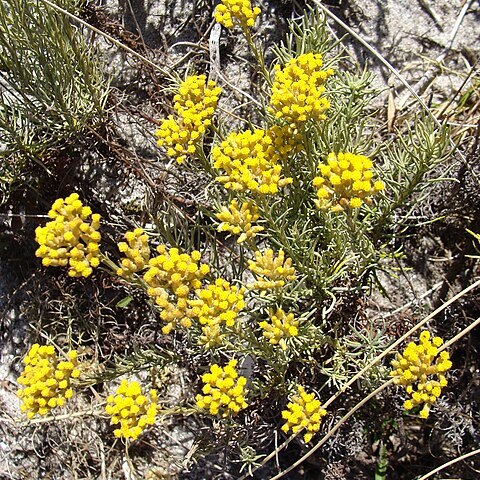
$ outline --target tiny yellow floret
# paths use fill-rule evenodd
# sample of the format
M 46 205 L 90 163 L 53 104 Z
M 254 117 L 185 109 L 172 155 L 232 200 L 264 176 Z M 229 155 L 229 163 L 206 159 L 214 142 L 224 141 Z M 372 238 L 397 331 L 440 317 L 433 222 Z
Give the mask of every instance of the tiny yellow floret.
M 304 438 L 305 443 L 310 442 L 314 435 L 319 431 L 322 419 L 327 413 L 326 409 L 321 408 L 321 403 L 316 397 L 314 393 L 307 394 L 305 390 L 302 386 L 298 386 L 298 394 L 293 397 L 292 402 L 289 402 L 286 410 L 282 411 L 282 418 L 287 422 L 282 426 L 282 430 L 286 433 L 290 431 L 295 434 L 305 429 Z
M 419 414 L 421 418 L 428 418 L 431 407 L 440 395 L 442 389 L 447 383 L 444 373 L 452 367 L 448 352 L 444 351 L 438 353 L 438 348 L 444 343 L 440 337 L 435 337 L 431 340 L 429 331 L 422 331 L 419 338 L 419 343 L 410 342 L 402 353 L 397 353 L 396 358 L 390 362 L 394 370 L 390 372 L 395 384 L 404 386 L 410 398 L 405 401 L 404 407 L 407 411 L 423 404 L 423 407 Z
M 17 395 L 22 400 L 21 409 L 29 419 L 33 418 L 36 414 L 45 415 L 53 408 L 63 405 L 66 399 L 71 398 L 73 391 L 71 387 L 71 378 L 79 378 L 80 372 L 77 368 L 77 352 L 73 350 L 67 353 L 68 360 L 60 360 L 53 346 L 33 344 L 23 361 L 25 368 L 18 379 L 18 383 L 25 387 L 18 390 Z

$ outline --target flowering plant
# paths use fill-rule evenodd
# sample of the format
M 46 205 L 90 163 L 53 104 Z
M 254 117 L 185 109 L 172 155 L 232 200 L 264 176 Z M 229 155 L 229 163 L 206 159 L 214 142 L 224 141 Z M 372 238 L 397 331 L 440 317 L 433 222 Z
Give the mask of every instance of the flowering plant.
M 114 305 L 126 313 L 125 332 L 149 332 L 140 348 L 126 344 L 108 356 L 107 365 L 94 364 L 96 383 L 122 377 L 121 383 L 103 404 L 117 438 L 134 441 L 161 427 L 156 417 L 171 414 L 195 415 L 205 431 L 209 431 L 218 443 L 209 448 L 236 446 L 243 453 L 262 437 L 261 449 L 269 444 L 273 428 L 309 443 L 320 430 L 328 410 L 334 422 L 338 412 L 329 404 L 344 401 L 340 408 L 352 408 L 353 399 L 394 383 L 406 388 L 405 410 L 420 408 L 420 417 L 426 418 L 447 383 L 445 373 L 452 365 L 447 352 L 440 352 L 443 340 L 424 332 L 392 361 L 391 380 L 384 367 L 372 368 L 391 346 L 392 337 L 373 321 L 370 328 L 366 296 L 378 274 L 398 252 L 392 239 L 411 219 L 401 206 L 424 182 L 423 177 L 443 155 L 441 144 L 425 134 L 427 126 L 397 153 L 396 144 L 378 141 L 379 135 L 371 133 L 379 123 L 369 108 L 371 84 L 367 73 L 354 76 L 345 71 L 326 35 L 325 21 L 313 12 L 304 22 L 301 37 L 295 24 L 289 40 L 272 50 L 273 62 L 268 66 L 251 31 L 260 12 L 250 1 L 224 0 L 215 8 L 215 20 L 228 29 L 239 27 L 253 53 L 260 76 L 256 111 L 232 125 L 226 116 L 233 113 L 219 106 L 220 95 L 231 87 L 220 74 L 213 81 L 206 74 L 190 75 L 173 85 L 172 114 L 161 120 L 155 133 L 166 176 L 176 178 L 168 188 L 174 189 L 186 177 L 205 187 L 194 201 L 173 197 L 167 188 L 159 203 L 134 220 L 129 217 L 122 231 L 116 231 L 118 223 L 105 221 L 107 232 L 100 234 L 100 219 L 75 193 L 55 201 L 49 214 L 51 221 L 35 231 L 43 266 L 67 266 L 70 277 L 89 277 L 97 266 L 104 285 L 115 291 L 125 289 L 129 295 Z M 75 350 L 68 354 L 69 362 L 59 362 L 52 347 L 33 346 L 19 381 L 25 388 L 19 391 L 27 416 L 44 415 L 73 395 L 71 380 L 78 377 Z M 142 384 L 146 377 L 154 387 L 162 386 L 165 376 L 179 373 L 189 386 L 175 405 L 163 388 L 146 393 Z M 422 143 L 422 161 L 403 184 L 401 160 L 407 162 L 411 146 Z M 148 306 L 140 313 L 132 309 L 142 302 Z M 339 395 L 351 387 L 353 395 Z

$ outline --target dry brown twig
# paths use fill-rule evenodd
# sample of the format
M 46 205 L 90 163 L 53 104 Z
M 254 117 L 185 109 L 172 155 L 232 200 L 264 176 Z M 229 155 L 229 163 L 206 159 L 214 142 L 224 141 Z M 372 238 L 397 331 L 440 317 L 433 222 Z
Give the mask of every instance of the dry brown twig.
M 462 455 L 445 463 L 431 471 L 416 480 L 425 480 L 433 475 L 458 462 L 463 461 L 472 456 L 474 456 L 480 454 L 480 449 L 476 449 L 476 450 L 470 452 Z

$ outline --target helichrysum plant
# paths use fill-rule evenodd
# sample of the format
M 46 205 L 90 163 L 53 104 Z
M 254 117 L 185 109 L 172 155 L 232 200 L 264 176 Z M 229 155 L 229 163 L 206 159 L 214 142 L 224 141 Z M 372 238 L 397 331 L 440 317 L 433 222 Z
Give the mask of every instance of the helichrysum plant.
M 354 306 L 388 252 L 392 232 L 384 229 L 394 211 L 417 187 L 443 149 L 419 126 L 401 154 L 390 144 L 375 145 L 375 119 L 370 112 L 369 77 L 352 75 L 340 69 L 329 47 L 324 22 L 317 13 L 292 29 L 292 37 L 273 51 L 273 66 L 268 66 L 250 30 L 260 12 L 247 1 L 224 0 L 216 7 L 215 19 L 227 28 L 239 27 L 252 52 L 264 83 L 258 91 L 260 109 L 232 132 L 220 117 L 216 126 L 212 124 L 221 89 L 204 75 L 191 75 L 177 85 L 172 115 L 160 123 L 156 133 L 164 154 L 182 165 L 175 170 L 206 174 L 211 195 L 205 196 L 197 213 L 184 212 L 181 203 L 149 212 L 157 229 L 151 240 L 158 242 L 150 248 L 148 235 L 140 228 L 128 232 L 118 245 L 117 260 L 99 252 L 99 218 L 74 195 L 56 201 L 50 214 L 52 221 L 36 230 L 44 265 L 69 266 L 71 276 L 89 276 L 100 259 L 116 280 L 133 289 L 144 289 L 158 314 L 158 327 L 171 338 L 160 339 L 147 350 L 156 360 L 149 363 L 136 351 L 136 365 L 155 366 L 152 375 L 173 361 L 185 362 L 197 377 L 201 369 L 202 390 L 194 398 L 198 412 L 212 415 L 225 431 L 244 421 L 239 412 L 250 406 L 255 421 L 239 425 L 250 439 L 281 413 L 262 415 L 267 398 L 269 407 L 286 404 L 285 391 L 300 378 L 304 381 L 282 413 L 284 433 L 303 434 L 304 443 L 312 440 L 327 412 L 313 392 L 321 380 L 325 389 L 341 385 L 386 346 L 382 336 L 362 331 L 352 334 L 350 311 L 342 311 L 345 299 Z M 406 409 L 422 406 L 421 415 L 425 417 L 446 383 L 444 373 L 451 365 L 447 352 L 437 353 L 442 341 L 423 332 L 420 344 L 412 344 L 392 362 L 394 382 L 407 387 Z M 157 407 L 156 391 L 144 394 L 139 383 L 124 381 L 106 403 L 117 436 L 136 440 L 146 426 L 154 424 Z M 408 183 L 403 183 L 402 166 L 409 164 Z M 237 242 L 224 242 L 224 232 L 236 236 Z M 211 145 L 203 142 L 208 129 L 212 135 Z M 236 366 L 241 361 L 247 376 Z M 330 312 L 335 312 L 335 321 L 330 322 Z M 202 221 L 214 218 L 215 225 Z
M 224 417 L 236 414 L 248 406 L 245 400 L 245 386 L 247 381 L 245 377 L 239 376 L 236 368 L 237 360 L 230 360 L 228 364 L 224 367 L 215 364 L 210 367 L 210 372 L 206 373 L 202 376 L 202 381 L 204 385 L 202 389 L 203 394 L 198 394 L 196 398 L 196 404 L 199 409 L 207 411 L 211 415 L 216 415 L 220 414 Z
M 290 431 L 295 434 L 301 431 L 305 431 L 303 438 L 306 443 L 310 442 L 314 435 L 319 431 L 322 419 L 327 413 L 326 409 L 321 408 L 321 403 L 316 397 L 314 393 L 306 393 L 304 387 L 298 385 L 298 394 L 293 397 L 291 402 L 288 403 L 286 410 L 282 411 L 282 418 L 287 422 L 282 426 L 282 430 L 286 433 Z
M 74 349 L 68 352 L 65 359 L 60 358 L 53 345 L 33 344 L 23 361 L 24 369 L 17 382 L 24 387 L 17 391 L 18 397 L 22 400 L 21 409 L 30 419 L 37 415 L 46 415 L 51 409 L 64 405 L 65 401 L 72 397 L 73 391 L 70 381 L 79 377 L 80 371 L 77 367 L 77 353 Z
M 390 374 L 393 378 L 395 384 L 404 386 L 408 397 L 404 404 L 405 410 L 410 410 L 418 406 L 424 405 L 419 413 L 421 418 L 428 418 L 431 407 L 440 395 L 442 388 L 448 384 L 444 374 L 453 365 L 449 358 L 449 353 L 445 351 L 438 353 L 438 348 L 443 344 L 443 340 L 439 337 L 432 338 L 427 330 L 420 333 L 419 343 L 410 342 L 402 353 L 397 353 L 397 358 L 391 361 L 393 369 Z
M 184 162 L 187 157 L 194 154 L 205 133 L 211 124 L 221 91 L 213 80 L 207 80 L 205 75 L 188 76 L 178 87 L 178 92 L 174 97 L 174 108 L 176 116 L 171 115 L 161 123 L 156 132 L 158 139 L 158 145 L 167 149 L 167 154 L 179 163 Z
M 101 235 L 98 230 L 100 225 L 100 215 L 92 213 L 90 207 L 84 206 L 77 193 L 73 193 L 64 199 L 60 198 L 56 200 L 48 214 L 52 221 L 48 222 L 45 227 L 37 227 L 35 234 L 39 247 L 36 252 L 36 256 L 42 258 L 42 264 L 47 267 L 54 266 L 69 267 L 68 274 L 72 277 L 87 277 L 91 275 L 93 268 L 98 267 L 100 260 L 100 253 L 99 244 L 101 240 Z
M 218 232 L 227 232 L 238 236 L 237 243 L 241 243 L 252 239 L 260 232 L 265 229 L 259 225 L 253 225 L 253 223 L 259 220 L 258 208 L 252 201 L 244 202 L 239 206 L 238 202 L 234 198 L 227 207 L 223 207 L 220 212 L 216 213 L 216 218 L 221 221 L 220 225 L 218 227 Z
M 261 11 L 259 7 L 252 8 L 250 0 L 221 0 L 221 3 L 215 8 L 215 20 L 226 28 L 230 29 L 240 25 L 241 28 L 254 27 L 255 20 Z
M 143 393 L 141 385 L 135 381 L 130 382 L 124 379 L 114 394 L 107 397 L 106 413 L 111 417 L 111 423 L 119 428 L 114 429 L 114 436 L 122 438 L 136 440 L 143 431 L 146 426 L 154 424 L 158 408 L 157 403 L 157 394 L 156 390 L 152 389 L 146 394 Z

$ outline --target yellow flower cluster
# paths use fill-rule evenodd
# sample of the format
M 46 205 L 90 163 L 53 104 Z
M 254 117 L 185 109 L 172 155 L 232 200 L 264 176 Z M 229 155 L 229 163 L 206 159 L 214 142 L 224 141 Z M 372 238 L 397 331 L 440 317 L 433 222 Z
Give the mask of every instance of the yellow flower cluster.
M 328 100 L 322 96 L 325 91 L 324 85 L 329 77 L 334 73 L 332 69 L 320 70 L 323 64 L 321 55 L 317 53 L 305 53 L 287 62 L 283 69 L 279 66 L 275 66 L 275 78 L 272 88 L 269 111 L 277 118 L 286 120 L 289 124 L 301 126 L 310 119 L 317 121 L 326 119 L 325 112 L 330 106 Z
M 231 285 L 225 279 L 218 278 L 215 283 L 204 288 L 196 291 L 197 299 L 189 302 L 192 307 L 194 316 L 198 318 L 201 325 L 209 325 L 223 323 L 229 327 L 233 327 L 237 314 L 245 307 L 244 296 L 245 288 L 240 288 Z
M 259 232 L 265 229 L 260 226 L 252 226 L 252 223 L 259 219 L 258 208 L 252 201 L 247 202 L 243 202 L 240 209 L 236 200 L 232 200 L 228 207 L 222 207 L 222 210 L 216 214 L 216 218 L 222 222 L 218 227 L 218 232 L 223 232 L 227 231 L 235 235 L 239 235 L 237 242 L 238 244 L 255 237 L 258 232 Z
M 207 410 L 212 416 L 221 413 L 224 418 L 231 414 L 235 414 L 248 406 L 244 397 L 244 390 L 246 383 L 246 378 L 238 375 L 236 370 L 237 360 L 230 360 L 228 364 L 223 368 L 216 364 L 212 365 L 209 373 L 206 373 L 201 377 L 204 384 L 202 391 L 204 395 L 198 394 L 196 397 L 196 403 L 197 407 L 203 410 Z
M 286 338 L 298 336 L 298 320 L 295 319 L 293 313 L 286 314 L 281 308 L 278 308 L 275 314 L 272 309 L 270 312 L 270 322 L 264 321 L 260 322 L 259 325 L 263 330 L 263 336 L 268 339 L 270 344 L 277 345 L 278 343 L 283 350 L 287 350 Z
M 289 258 L 285 259 L 285 255 L 283 250 L 279 251 L 278 256 L 275 255 L 272 249 L 266 249 L 263 253 L 259 251 L 255 251 L 255 260 L 248 260 L 248 269 L 252 271 L 256 276 L 257 281 L 247 287 L 253 289 L 266 290 L 280 288 L 284 286 L 287 281 L 295 280 L 295 270 L 292 266 L 292 259 Z
M 197 317 L 202 327 L 202 335 L 200 339 L 200 343 L 208 348 L 221 343 L 223 337 L 221 327 L 224 323 L 227 327 L 233 327 L 238 314 L 245 306 L 244 295 L 245 289 L 232 286 L 225 279 L 218 278 L 215 283 L 204 288 L 196 291 L 197 299 L 190 300 L 189 304 L 192 308 L 191 313 L 193 317 Z
M 243 28 L 249 27 L 253 27 L 255 20 L 261 11 L 260 8 L 256 7 L 252 9 L 250 0 L 221 0 L 221 3 L 216 7 L 214 15 L 215 15 L 215 20 L 226 28 L 230 29 L 237 25 Z
M 68 273 L 70 277 L 87 277 L 92 274 L 92 269 L 100 264 L 100 257 L 99 243 L 101 239 L 101 235 L 98 231 L 100 223 L 100 214 L 92 214 L 90 207 L 83 206 L 78 194 L 74 193 L 64 199 L 60 198 L 54 202 L 48 214 L 52 221 L 48 222 L 45 227 L 37 227 L 35 231 L 36 237 L 36 242 L 40 245 L 35 254 L 41 258 L 43 266 L 70 266 Z
M 149 268 L 144 275 L 144 279 L 148 286 L 147 294 L 155 298 L 156 305 L 162 308 L 160 316 L 167 324 L 162 329 L 163 333 L 167 334 L 180 323 L 187 328 L 191 326 L 192 311 L 188 307 L 188 297 L 190 293 L 201 287 L 201 281 L 209 272 L 209 267 L 205 264 L 198 265 L 201 255 L 199 251 L 194 251 L 190 254 L 179 252 L 178 248 L 167 249 L 164 244 L 157 247 L 158 256 L 149 260 Z
M 150 248 L 148 244 L 148 236 L 141 228 L 137 228 L 133 231 L 126 232 L 125 236 L 126 242 L 121 242 L 117 244 L 120 252 L 125 254 L 125 257 L 122 257 L 120 262 L 122 267 L 117 270 L 118 276 L 129 277 L 133 274 L 144 269 L 148 263 L 150 256 Z
M 68 361 L 59 360 L 54 347 L 45 345 L 33 344 L 23 362 L 25 366 L 23 371 L 18 379 L 18 383 L 26 387 L 18 390 L 17 395 L 22 400 L 21 409 L 30 420 L 35 414 L 46 415 L 52 408 L 64 405 L 65 400 L 72 397 L 71 378 L 79 378 L 80 372 L 77 368 L 77 353 L 74 349 L 68 352 Z
M 302 386 L 298 386 L 298 395 L 294 396 L 291 402 L 288 403 L 287 410 L 282 411 L 282 418 L 288 421 L 282 426 L 282 430 L 287 433 L 291 430 L 294 435 L 303 429 L 307 429 L 303 436 L 305 443 L 309 443 L 315 433 L 319 431 L 322 419 L 327 413 L 326 409 L 321 408 L 321 402 L 317 399 L 313 393 L 307 394 Z
M 209 324 L 202 326 L 202 332 L 199 338 L 198 344 L 204 346 L 205 349 L 210 349 L 220 345 L 224 342 L 225 332 L 221 327 L 223 326 L 219 323 L 215 324 Z
M 448 352 L 442 351 L 437 359 L 438 349 L 444 342 L 440 337 L 435 337 L 430 341 L 430 334 L 427 330 L 420 333 L 419 344 L 412 342 L 409 343 L 402 354 L 397 353 L 397 358 L 391 361 L 393 369 L 390 374 L 394 379 L 394 383 L 405 387 L 410 399 L 406 400 L 404 404 L 405 409 L 410 410 L 415 407 L 423 404 L 423 408 L 420 412 L 420 417 L 424 418 L 428 417 L 431 406 L 441 394 L 441 389 L 447 385 L 447 381 L 444 374 L 452 365 Z
M 188 76 L 185 81 L 180 84 L 178 92 L 174 97 L 174 108 L 178 116 L 177 120 L 171 114 L 160 126 L 156 132 L 158 145 L 167 147 L 167 154 L 176 159 L 179 164 L 183 162 L 187 156 L 195 153 L 196 146 L 210 125 L 221 93 L 221 88 L 216 86 L 214 80 L 207 80 L 205 75 Z
M 249 190 L 261 194 L 276 194 L 279 188 L 292 182 L 292 178 L 281 178 L 282 168 L 279 161 L 291 152 L 299 150 L 298 134 L 288 127 L 280 127 L 276 126 L 266 130 L 257 129 L 253 131 L 249 129 L 239 133 L 233 132 L 219 145 L 213 146 L 212 153 L 215 168 L 223 170 L 226 174 L 215 177 L 217 181 L 224 184 L 225 188 L 237 191 Z
M 330 153 L 327 158 L 327 162 L 319 165 L 321 176 L 315 177 L 312 184 L 317 188 L 317 195 L 318 199 L 315 200 L 316 206 L 321 209 L 329 208 L 333 211 L 341 211 L 348 207 L 353 208 L 359 208 L 363 202 L 370 204 L 372 195 L 384 189 L 385 185 L 382 181 L 375 181 L 372 186 L 373 173 L 372 169 L 373 165 L 372 161 L 366 156 L 345 152 L 341 152 L 337 155 L 334 153 Z
M 129 382 L 124 379 L 116 390 L 115 395 L 109 395 L 107 398 L 106 413 L 111 416 L 111 424 L 120 426 L 114 430 L 114 436 L 119 437 L 137 439 L 147 425 L 154 425 L 157 409 L 157 393 L 155 389 L 150 390 L 148 397 L 142 393 L 142 389 L 139 383 L 135 381 Z

